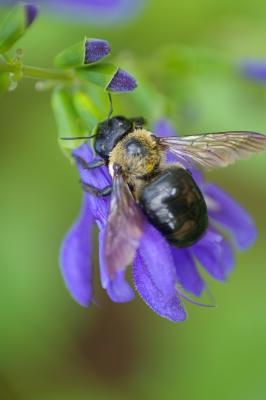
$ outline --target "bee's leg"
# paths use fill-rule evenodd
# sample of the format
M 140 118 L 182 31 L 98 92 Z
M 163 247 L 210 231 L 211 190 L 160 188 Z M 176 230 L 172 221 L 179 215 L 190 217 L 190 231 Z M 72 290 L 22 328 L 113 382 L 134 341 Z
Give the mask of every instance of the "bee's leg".
M 98 188 L 92 185 L 85 183 L 81 181 L 82 186 L 84 191 L 85 191 L 88 193 L 98 197 L 105 197 L 111 194 L 112 189 L 112 185 L 109 185 L 101 189 Z
M 87 163 L 85 160 L 78 156 L 74 156 L 74 157 L 76 160 L 83 168 L 88 170 L 100 167 L 105 165 L 105 161 L 102 159 L 97 159 Z

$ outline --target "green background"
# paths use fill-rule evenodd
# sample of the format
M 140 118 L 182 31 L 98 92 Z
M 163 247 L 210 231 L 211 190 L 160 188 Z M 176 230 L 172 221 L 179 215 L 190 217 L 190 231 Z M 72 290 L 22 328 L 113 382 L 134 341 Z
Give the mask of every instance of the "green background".
M 64 286 L 58 266 L 58 254 L 61 241 L 79 211 L 81 192 L 76 171 L 58 149 L 56 128 L 50 105 L 50 92 L 36 93 L 33 81 L 22 81 L 17 90 L 2 96 L 0 111 L 1 131 L 0 162 L 1 186 L 0 211 L 0 399 L 55 400 L 114 399 L 221 399 L 262 400 L 266 398 L 266 295 L 265 241 L 266 231 L 266 186 L 265 181 L 266 153 L 208 175 L 208 179 L 217 182 L 243 204 L 253 216 L 258 226 L 259 236 L 255 245 L 245 253 L 237 255 L 237 267 L 225 285 L 210 280 L 210 286 L 215 296 L 218 308 L 208 309 L 188 305 L 189 319 L 184 323 L 174 324 L 157 316 L 137 297 L 133 302 L 125 304 L 113 304 L 99 287 L 97 291 L 98 304 L 89 309 L 83 309 L 72 300 Z M 43 14 L 19 44 L 23 49 L 26 63 L 41 66 L 51 66 L 53 58 L 60 50 L 80 40 L 85 35 L 105 38 L 110 41 L 115 56 L 121 50 L 127 49 L 148 62 L 151 54 L 161 46 L 171 44 L 190 47 L 193 54 L 204 48 L 236 61 L 246 57 L 266 57 L 266 2 L 262 0 L 215 1 L 205 0 L 179 2 L 168 0 L 155 0 L 133 21 L 118 26 L 98 27 L 55 16 Z M 216 131 L 227 129 L 248 129 L 266 132 L 266 87 L 207 66 L 206 71 L 201 68 L 186 80 L 184 87 L 186 100 L 191 104 L 192 114 L 175 122 L 177 127 L 182 127 L 182 133 Z M 177 93 L 177 99 L 181 100 L 184 93 Z

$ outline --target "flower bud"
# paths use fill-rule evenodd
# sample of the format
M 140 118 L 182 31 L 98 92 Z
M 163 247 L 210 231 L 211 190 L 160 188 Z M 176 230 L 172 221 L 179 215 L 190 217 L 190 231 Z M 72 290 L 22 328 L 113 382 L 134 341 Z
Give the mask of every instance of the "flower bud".
M 24 4 L 19 4 L 12 9 L 3 22 L 0 27 L 0 52 L 4 53 L 10 49 L 20 38 L 26 31 L 28 27 L 32 24 L 36 17 L 38 13 L 38 7 L 32 4 L 22 3 Z
M 129 92 L 134 90 L 137 86 L 136 80 L 130 74 L 123 70 L 119 68 L 115 74 L 107 87 L 108 92 L 109 91 L 116 92 Z
M 68 48 L 62 52 L 57 56 L 55 60 L 55 64 L 57 67 L 68 68 L 76 68 L 84 66 L 98 61 L 109 54 L 111 49 L 108 42 L 104 40 L 98 39 L 94 39 L 86 38 L 82 41 Z
M 104 57 L 108 55 L 110 53 L 111 49 L 108 42 L 104 40 L 96 39 L 90 39 L 86 41 L 85 46 L 86 50 L 85 51 L 85 61 L 84 59 L 85 64 L 87 64 L 95 62 L 100 60 Z
M 108 91 L 117 92 L 129 92 L 134 90 L 137 86 L 136 80 L 128 73 L 112 64 L 95 64 L 97 65 L 92 65 L 86 68 L 82 68 L 76 71 L 77 75 L 82 79 L 86 80 L 99 86 L 103 88 Z

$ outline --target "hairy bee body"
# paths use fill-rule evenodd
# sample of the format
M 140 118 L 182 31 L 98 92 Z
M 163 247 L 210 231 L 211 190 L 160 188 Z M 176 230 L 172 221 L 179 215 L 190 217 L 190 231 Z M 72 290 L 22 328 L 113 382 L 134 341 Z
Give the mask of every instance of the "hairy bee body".
M 136 129 L 121 138 L 114 147 L 110 153 L 109 158 L 109 171 L 113 177 L 113 167 L 118 165 L 125 180 L 128 184 L 135 199 L 150 222 L 153 225 L 164 235 L 167 240 L 178 247 L 184 247 L 192 244 L 199 240 L 207 228 L 208 224 L 207 207 L 204 199 L 198 187 L 189 172 L 176 164 L 171 166 L 165 164 L 162 149 L 159 145 L 156 137 L 149 132 L 143 129 Z

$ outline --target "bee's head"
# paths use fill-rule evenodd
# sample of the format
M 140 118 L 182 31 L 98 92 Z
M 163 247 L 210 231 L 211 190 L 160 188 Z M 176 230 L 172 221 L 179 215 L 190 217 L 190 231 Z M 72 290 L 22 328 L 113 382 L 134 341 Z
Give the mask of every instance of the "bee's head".
M 116 116 L 104 121 L 99 124 L 96 133 L 96 137 L 94 145 L 95 152 L 104 159 L 108 158 L 110 153 L 115 146 L 123 137 L 134 129 L 133 121 L 122 116 Z
M 146 123 L 142 117 L 131 118 L 127 118 L 123 116 L 114 116 L 116 117 L 109 118 L 102 122 L 97 125 L 96 132 L 91 136 L 84 137 L 66 138 L 60 138 L 63 140 L 73 140 L 90 139 L 95 138 L 93 146 L 95 151 L 97 155 L 106 160 L 108 160 L 111 152 L 120 140 L 121 140 L 128 134 L 132 132 L 136 129 L 141 129 L 143 124 Z M 132 143 L 128 151 L 131 152 L 138 151 L 132 147 L 135 145 Z

